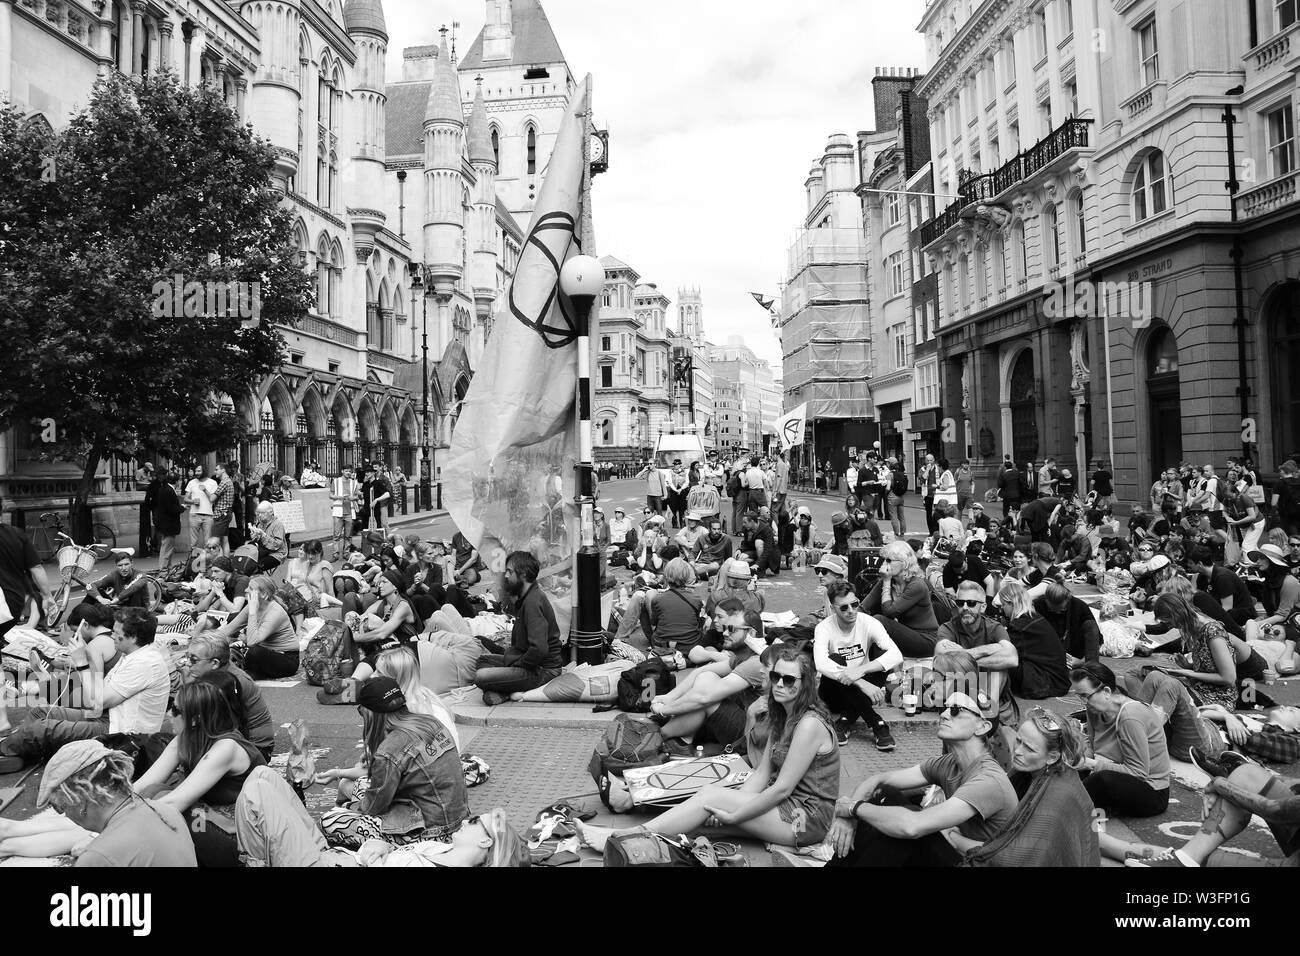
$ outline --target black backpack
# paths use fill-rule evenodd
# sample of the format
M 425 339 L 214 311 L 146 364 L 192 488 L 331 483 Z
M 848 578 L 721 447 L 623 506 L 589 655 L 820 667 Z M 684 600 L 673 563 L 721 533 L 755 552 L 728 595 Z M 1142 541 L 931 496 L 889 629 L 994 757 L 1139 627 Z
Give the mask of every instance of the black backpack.
M 909 488 L 907 474 L 900 469 L 894 472 L 891 483 L 891 492 L 895 495 L 900 497 L 906 494 Z
M 633 713 L 649 713 L 651 700 L 656 696 L 669 693 L 675 688 L 675 677 L 659 657 L 651 656 L 646 660 L 626 670 L 620 675 L 616 690 L 616 706 L 623 711 Z
M 739 471 L 734 471 L 730 476 L 727 482 L 726 489 L 728 497 L 734 499 L 739 495 L 742 490 L 742 479 Z

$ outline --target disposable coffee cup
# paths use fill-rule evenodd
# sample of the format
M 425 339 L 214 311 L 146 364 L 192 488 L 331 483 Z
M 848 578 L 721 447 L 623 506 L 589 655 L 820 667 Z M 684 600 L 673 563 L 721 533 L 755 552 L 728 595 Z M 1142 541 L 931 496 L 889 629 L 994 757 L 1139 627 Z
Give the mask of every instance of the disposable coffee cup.
M 901 697 L 902 709 L 905 715 L 910 716 L 916 715 L 918 707 L 918 697 L 914 694 L 906 694 Z

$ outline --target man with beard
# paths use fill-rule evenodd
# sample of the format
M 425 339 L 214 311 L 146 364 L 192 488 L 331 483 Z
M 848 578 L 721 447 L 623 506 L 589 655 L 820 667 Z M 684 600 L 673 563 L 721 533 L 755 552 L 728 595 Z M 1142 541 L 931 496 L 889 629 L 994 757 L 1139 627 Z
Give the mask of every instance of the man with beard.
M 936 641 L 934 668 L 941 676 L 947 685 L 959 690 L 972 677 L 982 672 L 990 672 L 987 689 L 982 688 L 990 700 L 999 701 L 1006 683 L 1006 674 L 1018 666 L 1019 656 L 1005 627 L 985 616 L 987 598 L 983 586 L 973 581 L 962 581 L 957 588 L 957 614 L 938 628 Z M 1005 713 L 1008 718 L 1012 716 L 1008 708 Z
M 731 537 L 723 532 L 721 517 L 712 517 L 709 522 L 707 535 L 697 539 L 693 556 L 693 567 L 698 577 L 703 580 L 716 575 L 732 556 L 733 548 Z
M 541 568 L 536 558 L 528 552 L 516 551 L 507 557 L 503 579 L 504 588 L 515 607 L 510 645 L 502 655 L 487 654 L 479 658 L 474 682 L 483 692 L 484 703 L 490 707 L 504 702 L 509 694 L 535 689 L 560 675 L 564 664 L 563 649 L 553 608 L 545 595 L 535 584 Z
M 764 519 L 755 511 L 747 511 L 742 520 L 743 535 L 740 550 L 757 568 L 760 577 L 767 573 L 774 575 L 779 574 L 779 553 L 775 544 L 774 533 L 770 518 Z
M 860 602 L 850 584 L 842 581 L 830 584 L 826 590 L 833 615 L 820 622 L 814 630 L 813 653 L 815 666 L 820 676 L 819 695 L 830 710 L 838 715 L 835 725 L 836 736 L 841 746 L 848 741 L 852 724 L 860 717 L 872 728 L 877 749 L 881 751 L 894 750 L 895 742 L 888 725 L 873 708 L 887 703 L 884 686 L 887 674 L 903 660 L 903 655 L 881 623 L 873 617 L 859 612 Z

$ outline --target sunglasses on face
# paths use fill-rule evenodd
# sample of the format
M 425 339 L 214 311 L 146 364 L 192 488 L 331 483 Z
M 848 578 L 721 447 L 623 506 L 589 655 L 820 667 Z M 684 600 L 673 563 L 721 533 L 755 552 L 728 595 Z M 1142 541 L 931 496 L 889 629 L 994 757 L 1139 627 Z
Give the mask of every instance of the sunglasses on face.
M 722 633 L 731 634 L 742 632 L 749 632 L 754 630 L 753 628 L 743 625 L 739 626 L 725 625 L 722 628 Z
M 792 689 L 798 684 L 801 679 L 800 675 L 780 674 L 772 670 L 769 674 L 769 679 L 774 685 L 778 684 L 788 689 Z
M 959 599 L 955 602 L 961 607 L 974 608 L 986 606 L 985 600 L 973 599 Z
M 951 718 L 955 718 L 964 713 L 972 714 L 978 718 L 983 720 L 983 715 L 968 708 L 955 704 L 947 706 L 947 713 Z
M 1300 547 L 1300 541 L 1289 541 L 1288 544 L 1289 547 Z
M 1048 731 L 1055 732 L 1059 732 L 1062 728 L 1059 718 L 1051 712 L 1040 706 L 1036 706 L 1029 711 L 1028 716 L 1040 720 L 1042 724 Z
M 855 600 L 856 601 L 847 602 L 841 605 L 836 606 L 836 610 L 840 611 L 857 610 L 860 606 L 860 602 Z

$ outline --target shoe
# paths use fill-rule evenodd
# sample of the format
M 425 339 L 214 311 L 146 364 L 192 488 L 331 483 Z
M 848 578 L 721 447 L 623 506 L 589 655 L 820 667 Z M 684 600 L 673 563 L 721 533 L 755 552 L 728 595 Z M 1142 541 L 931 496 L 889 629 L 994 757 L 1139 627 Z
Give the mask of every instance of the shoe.
M 1137 868 L 1199 868 L 1199 865 L 1182 850 L 1175 850 L 1169 855 L 1153 859 L 1139 859 L 1131 858 L 1125 860 L 1125 866 Z
M 846 718 L 840 717 L 834 723 L 834 729 L 837 741 L 840 746 L 844 746 L 849 740 L 851 736 L 851 729 L 852 721 Z
M 316 695 L 318 703 L 328 706 L 355 703 L 357 698 L 358 681 L 335 678 L 327 681 Z
M 896 746 L 896 742 L 887 724 L 883 722 L 874 727 L 875 741 L 875 746 L 879 751 L 886 752 L 894 750 Z
M 681 738 L 666 738 L 661 745 L 661 751 L 669 757 L 695 757 L 695 748 L 687 741 Z
M 492 691 L 482 691 L 482 697 L 484 705 L 489 707 L 499 705 L 509 700 L 508 696 Z
M 1250 758 L 1232 750 L 1226 750 L 1215 756 L 1211 756 L 1202 749 L 1197 747 L 1190 748 L 1189 757 L 1191 762 L 1212 777 L 1226 777 L 1241 766 L 1257 763 Z

